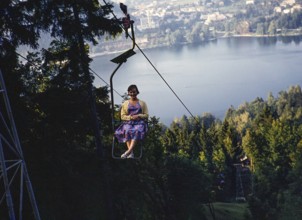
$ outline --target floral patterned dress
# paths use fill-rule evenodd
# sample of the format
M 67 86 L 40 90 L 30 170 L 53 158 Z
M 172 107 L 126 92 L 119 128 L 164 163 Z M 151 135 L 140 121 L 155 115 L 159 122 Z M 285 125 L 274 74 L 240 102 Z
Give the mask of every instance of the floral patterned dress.
M 135 120 L 123 121 L 121 125 L 117 128 L 114 135 L 120 143 L 124 143 L 131 140 L 143 140 L 146 134 L 147 130 L 147 124 L 145 120 L 141 119 L 139 120 Z M 140 114 L 142 113 L 142 109 L 138 101 L 135 105 L 129 103 L 128 107 L 128 111 L 129 115 L 133 115 Z

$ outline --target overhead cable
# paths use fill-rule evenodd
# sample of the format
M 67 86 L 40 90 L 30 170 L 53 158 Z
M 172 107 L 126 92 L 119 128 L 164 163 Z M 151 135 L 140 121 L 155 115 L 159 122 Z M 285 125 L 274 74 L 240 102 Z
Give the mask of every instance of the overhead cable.
M 172 92 L 174 95 L 179 101 L 187 111 L 194 119 L 197 123 L 199 123 L 198 121 L 188 108 L 176 93 L 172 88 L 167 81 L 157 69 L 153 64 L 151 61 L 139 46 L 135 41 L 135 44 L 136 46 L 143 55 L 145 58 L 153 68 L 160 77 Z M 111 13 L 116 20 L 118 20 L 116 16 L 112 10 L 111 9 Z M 132 40 L 133 40 L 132 36 L 128 35 L 128 37 Z M 108 5 L 106 1 L 104 0 L 103 0 L 106 5 Z M 121 24 L 121 27 L 125 30 L 122 26 Z

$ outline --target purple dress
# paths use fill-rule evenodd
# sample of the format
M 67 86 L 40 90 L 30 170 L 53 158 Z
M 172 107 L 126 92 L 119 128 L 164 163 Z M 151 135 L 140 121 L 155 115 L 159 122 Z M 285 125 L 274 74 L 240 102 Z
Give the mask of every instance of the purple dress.
M 146 134 L 147 130 L 147 124 L 145 120 L 141 119 L 139 120 L 135 120 L 123 121 L 121 125 L 116 129 L 115 134 L 114 134 L 118 141 L 118 142 L 123 143 L 130 140 L 143 140 Z M 135 105 L 133 105 L 129 103 L 128 107 L 128 111 L 129 115 L 133 115 L 140 114 L 142 113 L 142 109 L 138 101 Z

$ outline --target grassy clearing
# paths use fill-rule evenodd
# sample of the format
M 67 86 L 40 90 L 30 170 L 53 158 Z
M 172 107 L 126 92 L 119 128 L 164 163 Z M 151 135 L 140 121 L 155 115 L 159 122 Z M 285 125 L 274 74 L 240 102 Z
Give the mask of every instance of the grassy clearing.
M 215 214 L 215 220 L 248 220 L 252 219 L 251 216 L 250 212 L 248 208 L 248 204 L 246 203 L 221 203 L 217 202 L 219 203 L 213 203 Z M 208 220 L 212 220 L 213 218 L 207 206 L 205 206 L 205 213 Z

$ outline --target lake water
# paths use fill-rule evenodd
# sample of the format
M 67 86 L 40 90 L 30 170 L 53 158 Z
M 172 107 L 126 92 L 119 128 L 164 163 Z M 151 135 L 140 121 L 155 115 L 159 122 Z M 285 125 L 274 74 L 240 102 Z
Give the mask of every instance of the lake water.
M 281 90 L 286 90 L 292 85 L 302 85 L 302 45 L 300 37 L 288 38 L 281 39 L 271 38 L 226 38 L 200 45 L 187 45 L 179 47 L 144 50 L 144 52 L 156 68 L 187 107 L 193 115 L 201 115 L 206 112 L 210 112 L 215 116 L 222 119 L 230 106 L 237 108 L 240 104 L 251 101 L 258 97 L 266 99 L 270 91 L 276 98 Z M 114 89 L 123 95 L 130 84 L 136 84 L 140 91 L 139 98 L 147 102 L 150 115 L 158 117 L 164 124 L 169 125 L 175 118 L 179 118 L 183 115 L 191 116 L 142 54 L 136 49 L 136 55 L 130 57 L 128 61 L 121 66 L 114 76 Z M 117 65 L 109 61 L 119 54 L 95 57 L 90 67 L 108 83 L 111 75 Z M 115 93 L 114 100 L 116 104 L 120 104 L 122 98 Z M 96 77 L 95 86 L 102 86 L 106 84 Z

